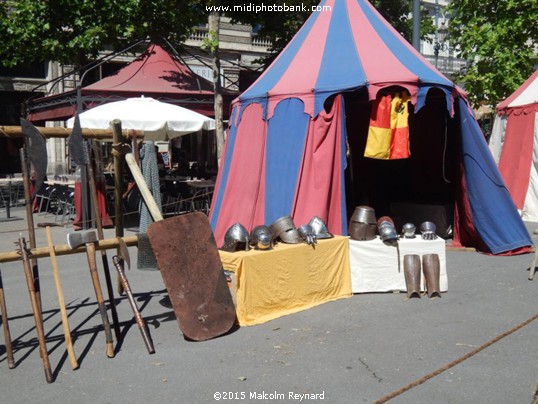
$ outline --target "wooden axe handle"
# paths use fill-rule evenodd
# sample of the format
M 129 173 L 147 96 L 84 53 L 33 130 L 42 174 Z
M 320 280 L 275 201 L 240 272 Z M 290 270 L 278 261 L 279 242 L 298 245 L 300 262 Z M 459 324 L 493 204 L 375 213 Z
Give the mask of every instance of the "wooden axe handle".
M 135 320 L 138 326 L 147 349 L 149 354 L 155 353 L 154 345 L 149 335 L 144 321 L 135 301 L 130 285 L 124 271 L 122 263 L 120 257 L 116 255 L 117 256 L 113 256 L 113 263 L 117 271 L 123 285 L 124 290 L 127 295 L 129 302 L 134 314 Z
M 153 197 L 150 191 L 136 162 L 132 153 L 127 153 L 125 156 L 126 161 L 131 172 L 135 180 L 143 198 L 152 216 L 154 221 L 159 221 L 163 220 L 163 217 L 158 206 Z
M 15 366 L 15 364 L 13 352 L 10 331 L 8 322 L 7 307 L 5 301 L 1 272 L 0 270 L 0 314 L 2 318 L 2 322 L 4 335 L 8 368 L 13 369 Z
M 43 323 L 39 304 L 37 299 L 33 276 L 30 266 L 30 260 L 26 248 L 26 242 L 24 238 L 19 238 L 19 244 L 23 262 L 23 267 L 31 302 L 35 322 L 39 345 L 39 349 L 43 364 L 46 380 L 48 383 L 52 383 L 54 379 L 51 369 L 45 338 Z
M 71 366 L 74 371 L 79 366 L 76 358 L 71 337 L 71 333 L 65 303 L 58 267 L 56 256 L 54 249 L 53 241 L 50 227 L 47 225 L 46 230 L 47 239 L 50 252 L 50 256 L 53 273 L 61 315 L 62 324 L 64 333 L 66 347 L 68 354 Z
M 113 345 L 113 341 L 111 328 L 106 309 L 97 270 L 95 247 L 93 243 L 86 243 L 87 251 L 87 255 L 91 277 L 103 325 L 105 333 L 106 345 L 106 355 L 110 358 L 115 356 Z

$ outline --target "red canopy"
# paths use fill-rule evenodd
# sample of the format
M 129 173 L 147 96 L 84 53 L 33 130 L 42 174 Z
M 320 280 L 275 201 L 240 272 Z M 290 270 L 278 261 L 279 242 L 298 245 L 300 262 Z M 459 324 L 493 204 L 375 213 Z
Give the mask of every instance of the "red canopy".
M 148 49 L 131 63 L 117 72 L 117 74 L 109 76 L 84 88 L 85 92 L 101 92 L 130 93 L 129 98 L 134 93 L 159 93 L 171 95 L 202 95 L 213 98 L 213 84 L 195 74 L 186 66 L 173 59 L 171 55 L 158 45 L 150 45 Z
M 214 117 L 214 107 L 213 86 L 211 82 L 197 75 L 186 66 L 171 56 L 168 52 L 158 45 L 152 44 L 148 49 L 131 63 L 114 74 L 81 89 L 81 97 L 83 105 L 83 110 L 89 109 L 101 104 L 133 97 L 145 96 L 184 107 L 210 117 Z M 77 95 L 75 90 L 60 94 L 44 97 L 33 100 L 28 104 L 29 120 L 33 122 L 56 120 L 65 120 L 73 116 L 77 109 Z M 227 92 L 224 96 L 225 102 L 224 112 L 227 116 L 227 106 L 233 96 Z

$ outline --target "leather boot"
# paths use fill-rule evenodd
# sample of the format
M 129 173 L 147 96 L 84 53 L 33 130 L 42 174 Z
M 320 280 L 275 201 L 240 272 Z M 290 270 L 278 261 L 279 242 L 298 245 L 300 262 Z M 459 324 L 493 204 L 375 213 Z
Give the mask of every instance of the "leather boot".
M 422 258 L 422 267 L 425 279 L 425 285 L 427 292 L 429 298 L 436 297 L 441 297 L 440 288 L 440 263 L 438 254 L 425 254 Z
M 414 297 L 421 298 L 420 291 L 421 264 L 420 256 L 415 254 L 409 254 L 403 256 L 404 266 L 404 273 L 408 298 Z

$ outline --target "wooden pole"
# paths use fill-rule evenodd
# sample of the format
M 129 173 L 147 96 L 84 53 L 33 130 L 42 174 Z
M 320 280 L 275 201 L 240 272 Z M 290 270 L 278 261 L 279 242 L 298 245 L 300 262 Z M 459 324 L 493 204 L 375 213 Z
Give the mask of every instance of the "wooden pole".
M 123 175 L 121 150 L 122 138 L 122 129 L 120 120 L 114 120 L 112 123 L 112 130 L 113 140 L 112 153 L 114 160 L 114 175 L 115 197 L 115 209 L 114 220 L 116 237 L 123 237 L 124 233 L 124 227 L 122 209 L 122 197 L 123 193 L 122 184 Z
M 46 380 L 48 383 L 52 383 L 54 379 L 51 368 L 46 345 L 42 316 L 41 318 L 41 309 L 38 303 L 30 266 L 30 262 L 26 248 L 26 242 L 24 238 L 19 238 L 20 251 L 23 264 L 24 272 L 27 283 L 33 313 L 35 322 L 37 335 L 38 337 L 39 349 L 43 364 Z
M 2 324 L 3 328 L 5 345 L 8 367 L 11 369 L 15 368 L 15 364 L 12 346 L 11 336 L 8 321 L 7 307 L 6 305 L 4 293 L 1 272 L 0 270 L 0 314 L 2 318 Z
M 71 249 L 68 244 L 64 244 L 60 245 L 56 245 L 54 249 L 56 256 L 85 253 L 87 249 L 83 246 Z M 96 250 L 111 249 L 117 249 L 120 243 L 117 238 L 100 240 L 95 244 Z M 6 252 L 0 253 L 0 263 L 5 262 L 12 262 L 21 260 L 20 251 L 14 251 L 10 252 Z M 50 251 L 48 247 L 32 248 L 29 253 L 32 257 L 37 258 L 50 257 Z M 132 236 L 124 237 L 123 240 L 128 246 L 136 246 L 138 243 L 138 236 L 134 235 Z
M 94 220 L 97 230 L 98 240 L 103 240 L 104 238 L 102 223 L 97 194 L 97 187 L 95 179 L 95 173 L 93 167 L 93 158 L 90 159 L 87 166 L 88 172 L 91 204 L 93 208 Z M 106 285 L 115 333 L 116 339 L 118 342 L 121 338 L 121 331 L 119 327 L 119 321 L 115 305 L 115 301 L 112 284 L 106 251 L 101 249 L 100 253 L 105 277 Z M 91 158 L 92 143 L 91 140 L 87 146 L 89 147 L 88 154 Z
M 123 191 L 123 169 L 121 148 L 122 144 L 122 129 L 120 120 L 116 119 L 111 122 L 113 138 L 112 153 L 114 160 L 114 179 L 115 193 L 114 204 L 115 210 L 114 217 L 115 231 L 116 237 L 123 237 L 124 233 L 124 227 L 122 203 Z M 117 290 L 120 296 L 124 293 L 124 287 L 118 274 L 117 279 Z M 120 253 L 119 246 L 116 254 Z
M 47 138 L 65 138 L 69 137 L 72 131 L 72 128 L 55 127 L 36 127 L 42 135 Z M 87 139 L 104 140 L 102 141 L 112 140 L 113 131 L 109 129 L 90 129 L 82 128 L 82 136 Z M 16 138 L 23 137 L 22 128 L 19 126 L 0 126 L 0 137 L 5 136 L 5 137 Z M 123 130 L 120 134 L 126 138 L 134 134 L 138 137 L 143 138 L 144 134 L 143 131 Z
M 26 214 L 30 248 L 36 248 L 36 243 L 35 230 L 33 216 L 33 207 L 30 186 L 30 166 L 28 162 L 26 145 L 20 151 L 21 168 L 23 177 L 24 194 Z M 40 290 L 39 273 L 37 260 L 33 257 L 31 257 L 30 261 L 33 279 L 34 279 L 34 289 L 36 296 L 39 310 L 41 314 L 41 297 Z

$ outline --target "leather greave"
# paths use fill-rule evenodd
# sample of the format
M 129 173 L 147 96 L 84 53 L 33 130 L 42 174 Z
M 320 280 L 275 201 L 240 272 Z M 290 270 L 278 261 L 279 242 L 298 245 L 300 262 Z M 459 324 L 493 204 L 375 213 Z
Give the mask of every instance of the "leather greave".
M 441 297 L 440 288 L 440 263 L 438 254 L 425 254 L 422 258 L 422 267 L 425 279 L 425 284 L 427 292 L 429 298 L 436 297 Z
M 409 254 L 403 256 L 404 268 L 404 273 L 408 298 L 415 297 L 421 298 L 420 297 L 421 261 L 419 255 L 413 254 Z

